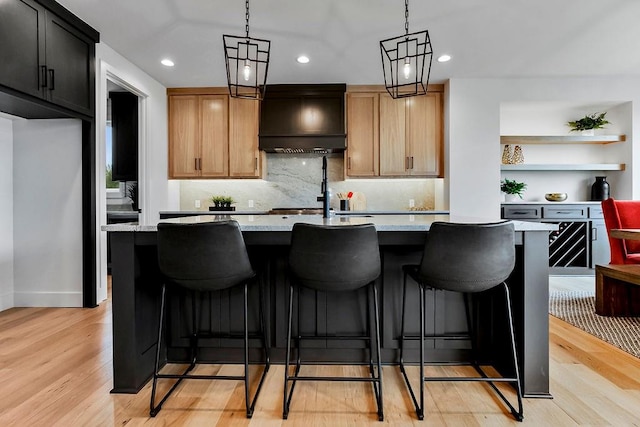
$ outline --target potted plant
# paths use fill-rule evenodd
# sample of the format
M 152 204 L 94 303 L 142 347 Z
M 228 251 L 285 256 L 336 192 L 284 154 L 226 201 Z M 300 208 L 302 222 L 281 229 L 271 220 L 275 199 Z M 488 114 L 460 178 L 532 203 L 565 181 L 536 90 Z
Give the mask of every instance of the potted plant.
M 214 205 L 209 207 L 209 210 L 214 211 L 230 211 L 235 210 L 235 207 L 231 206 L 232 203 L 234 203 L 234 199 L 230 196 L 215 195 L 211 197 L 211 201 Z
M 596 129 L 602 129 L 606 125 L 611 123 L 605 119 L 607 113 L 606 112 L 602 113 L 594 113 L 590 115 L 586 115 L 584 118 L 574 121 L 570 121 L 566 124 L 572 129 L 569 131 L 580 131 L 584 134 L 593 135 L 593 131 Z
M 527 188 L 527 184 L 523 182 L 518 182 L 514 180 L 505 179 L 501 181 L 500 189 L 505 195 L 505 201 L 515 201 L 516 196 L 522 199 L 522 193 Z
M 127 196 L 131 199 L 132 205 L 132 210 L 134 211 L 138 211 L 138 186 L 137 182 L 133 182 L 127 186 Z

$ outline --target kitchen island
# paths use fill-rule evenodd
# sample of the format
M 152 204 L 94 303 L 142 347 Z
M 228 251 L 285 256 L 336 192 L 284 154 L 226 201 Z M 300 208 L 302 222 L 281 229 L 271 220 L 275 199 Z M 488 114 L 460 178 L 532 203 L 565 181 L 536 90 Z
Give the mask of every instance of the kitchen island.
M 432 221 L 469 222 L 486 222 L 490 221 L 444 215 L 354 215 L 323 218 L 319 215 L 218 215 L 207 215 L 164 220 L 168 222 L 188 223 L 232 219 L 239 221 L 253 266 L 266 295 L 267 330 L 271 339 L 272 362 L 283 362 L 286 336 L 286 309 L 288 302 L 287 258 L 292 226 L 296 222 L 333 225 L 373 223 L 378 231 L 382 260 L 382 273 L 378 281 L 381 298 L 381 315 L 383 363 L 395 364 L 398 358 L 402 296 L 402 264 L 418 264 L 426 236 Z M 112 234 L 112 285 L 114 392 L 136 393 L 152 375 L 159 311 L 160 282 L 156 257 L 156 225 L 116 224 L 101 227 Z M 513 301 L 515 330 L 524 395 L 528 397 L 549 397 L 548 320 L 548 234 L 556 225 L 514 221 L 516 232 L 516 266 L 508 281 Z M 312 297 L 307 289 L 300 293 L 300 333 L 316 332 L 327 336 L 326 340 L 318 341 L 303 349 L 303 359 L 319 363 L 362 363 L 368 360 L 364 345 L 331 340 L 331 334 L 363 332 L 366 324 L 366 293 L 352 295 L 324 294 Z M 493 304 L 493 292 L 478 297 L 474 316 L 477 320 L 480 358 L 508 374 L 508 349 L 504 311 L 499 304 Z M 467 330 L 462 295 L 430 290 L 427 294 L 426 333 L 453 333 Z M 202 320 L 215 331 L 241 331 L 242 292 L 230 290 L 211 296 Z M 190 299 L 186 294 L 174 299 L 169 308 L 167 359 L 173 361 L 187 360 Z M 437 342 L 432 342 L 424 349 L 428 361 L 464 361 L 469 359 L 469 342 Z M 240 344 L 203 339 L 201 357 L 221 363 L 239 361 L 241 356 Z M 409 333 L 418 331 L 417 286 L 410 286 L 408 314 Z M 253 360 L 260 361 L 259 341 L 251 342 Z M 259 292 L 252 292 L 251 310 L 257 313 Z M 407 353 L 407 360 L 417 361 L 417 350 Z M 250 328 L 257 329 L 257 316 L 251 316 Z M 335 315 L 330 309 L 346 307 L 342 315 Z

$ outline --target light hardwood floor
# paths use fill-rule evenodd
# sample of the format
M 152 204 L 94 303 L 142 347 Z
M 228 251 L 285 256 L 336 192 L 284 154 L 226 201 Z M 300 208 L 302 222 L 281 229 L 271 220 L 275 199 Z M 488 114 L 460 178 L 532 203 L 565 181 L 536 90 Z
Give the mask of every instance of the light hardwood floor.
M 522 424 L 515 422 L 485 385 L 448 383 L 431 385 L 427 392 L 427 413 L 423 422 L 416 420 L 398 368 L 394 366 L 384 366 L 385 422 L 377 422 L 372 394 L 368 385 L 341 383 L 301 383 L 297 387 L 288 421 L 281 420 L 283 367 L 276 365 L 271 368 L 252 420 L 244 418 L 243 388 L 235 382 L 186 382 L 167 403 L 155 419 L 148 418 L 149 384 L 137 395 L 110 395 L 112 354 L 110 301 L 94 309 L 13 308 L 0 313 L 0 426 L 148 426 L 208 425 L 288 426 L 417 425 L 455 425 L 478 426 L 520 425 L 543 426 L 621 426 L 640 425 L 640 360 L 629 355 L 555 318 L 550 317 L 550 370 L 552 399 L 525 399 L 525 419 Z M 325 373 L 351 372 L 362 368 L 319 366 L 311 369 Z M 236 366 L 211 366 L 220 372 L 235 372 Z

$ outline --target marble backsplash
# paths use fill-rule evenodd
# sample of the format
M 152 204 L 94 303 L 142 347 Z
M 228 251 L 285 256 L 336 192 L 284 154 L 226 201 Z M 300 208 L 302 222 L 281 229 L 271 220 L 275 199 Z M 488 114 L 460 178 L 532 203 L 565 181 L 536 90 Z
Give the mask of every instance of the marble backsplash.
M 288 155 L 274 154 L 267 154 L 267 173 L 265 179 L 195 180 L 180 180 L 180 210 L 208 210 L 211 196 L 216 195 L 232 196 L 237 210 L 253 210 L 262 211 L 277 207 L 322 207 L 316 198 L 320 194 L 322 175 L 322 156 L 311 154 Z M 371 211 L 394 210 L 409 210 L 409 200 L 413 198 L 416 208 L 427 209 L 444 209 L 442 193 L 442 179 L 344 179 L 343 155 L 328 155 L 328 179 L 331 192 L 331 207 L 338 210 L 339 204 L 337 192 L 361 192 L 366 197 L 366 209 Z M 200 208 L 196 208 L 196 201 L 200 201 Z M 249 207 L 252 200 L 254 207 Z

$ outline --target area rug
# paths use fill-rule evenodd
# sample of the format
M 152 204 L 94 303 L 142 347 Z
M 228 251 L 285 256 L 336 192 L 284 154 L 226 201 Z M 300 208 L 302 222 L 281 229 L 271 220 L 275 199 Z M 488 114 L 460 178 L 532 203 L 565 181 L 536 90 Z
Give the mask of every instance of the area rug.
M 595 297 L 593 293 L 581 291 L 551 291 L 549 302 L 549 313 L 554 316 L 582 330 L 623 350 L 628 353 L 640 358 L 640 317 L 606 317 L 595 314 Z

